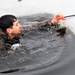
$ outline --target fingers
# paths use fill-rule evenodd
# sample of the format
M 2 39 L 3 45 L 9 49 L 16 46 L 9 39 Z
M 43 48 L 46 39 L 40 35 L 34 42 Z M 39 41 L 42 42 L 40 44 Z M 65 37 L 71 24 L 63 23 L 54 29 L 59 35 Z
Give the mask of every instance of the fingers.
M 54 16 L 55 19 L 60 20 L 66 20 L 62 14 L 58 14 Z
M 54 24 L 55 23 L 59 22 L 59 20 L 66 20 L 62 14 L 56 14 L 52 20 L 51 22 Z

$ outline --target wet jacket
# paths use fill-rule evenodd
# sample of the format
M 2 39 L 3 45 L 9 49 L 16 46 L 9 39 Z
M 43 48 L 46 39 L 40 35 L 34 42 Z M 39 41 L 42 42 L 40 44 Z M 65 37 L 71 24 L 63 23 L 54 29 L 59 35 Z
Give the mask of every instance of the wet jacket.
M 9 35 L 5 33 L 7 32 L 3 32 L 0 28 L 0 50 L 5 50 L 10 49 L 13 44 L 19 43 L 19 37 L 18 36 L 12 39 L 8 36 Z M 24 32 L 24 35 L 26 31 L 24 31 L 27 30 L 28 31 L 34 29 L 39 28 L 41 30 L 50 30 L 52 26 L 57 26 L 59 24 L 56 25 L 51 23 L 51 21 L 49 22 L 40 23 L 39 25 L 33 25 L 32 27 L 28 26 L 25 28 L 24 27 L 25 30 L 22 32 Z
M 53 24 L 51 21 L 52 20 L 45 22 L 38 22 L 38 23 L 34 25 L 34 24 L 31 26 L 24 26 L 26 27 L 22 30 L 26 31 L 24 32 L 35 29 L 46 30 L 47 31 L 53 28 L 56 30 L 60 27 L 60 24 L 58 23 Z
M 3 32 L 0 28 L 0 50 L 6 50 L 10 49 L 13 44 L 18 43 L 19 43 L 19 37 L 16 37 L 12 39 L 5 33 L 7 32 Z

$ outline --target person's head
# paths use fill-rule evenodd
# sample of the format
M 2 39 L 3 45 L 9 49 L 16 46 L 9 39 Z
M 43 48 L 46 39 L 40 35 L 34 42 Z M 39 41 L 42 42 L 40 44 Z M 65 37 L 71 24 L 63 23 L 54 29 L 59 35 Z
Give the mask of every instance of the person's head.
M 4 31 L 12 38 L 16 36 L 21 33 L 21 27 L 22 27 L 18 22 L 17 18 L 13 15 L 5 15 L 1 17 L 0 20 L 0 28 Z

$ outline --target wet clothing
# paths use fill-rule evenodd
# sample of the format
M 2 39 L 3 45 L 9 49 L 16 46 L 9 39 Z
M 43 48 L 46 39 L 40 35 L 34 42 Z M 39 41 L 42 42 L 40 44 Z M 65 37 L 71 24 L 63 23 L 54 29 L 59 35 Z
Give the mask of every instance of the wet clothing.
M 37 29 L 44 30 L 48 31 L 49 30 L 52 28 L 56 29 L 55 30 L 59 28 L 60 26 L 60 24 L 58 23 L 53 24 L 51 21 L 47 21 L 49 22 L 44 22 L 37 24 L 36 24 L 32 26 L 26 26 L 24 29 L 25 32 L 31 30 Z
M 16 37 L 12 39 L 5 33 L 7 32 L 3 32 L 1 28 L 0 30 L 0 50 L 6 50 L 10 49 L 13 44 L 18 43 L 19 43 L 19 37 Z
M 20 43 L 19 39 L 21 38 L 19 37 L 18 36 L 12 39 L 8 36 L 9 35 L 5 33 L 7 32 L 5 32 L 0 29 L 0 50 L 7 50 L 11 48 L 11 46 L 17 43 Z M 24 27 L 25 31 L 24 29 L 24 35 L 26 31 L 25 30 L 29 31 L 30 30 L 38 28 L 38 29 L 45 30 L 50 30 L 52 26 L 57 26 L 59 24 L 52 24 L 50 20 L 49 22 L 40 23 L 39 25 L 33 25 L 32 27 L 28 26 L 25 28 Z

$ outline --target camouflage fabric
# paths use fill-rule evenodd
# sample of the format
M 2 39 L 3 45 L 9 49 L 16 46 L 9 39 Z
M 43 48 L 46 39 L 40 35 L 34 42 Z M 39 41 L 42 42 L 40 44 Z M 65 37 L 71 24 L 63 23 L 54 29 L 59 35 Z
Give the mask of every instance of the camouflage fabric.
M 5 45 L 1 39 L 0 37 L 0 50 L 4 49 L 3 50 L 5 49 Z
M 13 44 L 19 43 L 19 37 L 18 36 L 12 39 L 4 32 L 0 29 L 0 50 L 9 49 L 10 49 Z M 28 27 L 24 28 L 24 31 L 23 31 L 25 35 L 26 31 L 28 32 L 30 30 L 34 29 L 47 30 L 47 31 L 54 27 L 55 28 L 59 28 L 61 26 L 57 23 L 58 24 L 52 24 L 51 21 L 47 22 L 46 22 L 38 24 L 31 26 L 26 26 Z
M 16 37 L 12 39 L 4 32 L 0 29 L 0 50 L 6 50 L 10 49 L 13 44 L 18 43 L 19 43 L 19 37 Z
M 42 22 L 31 26 L 27 26 L 22 30 L 26 32 L 27 31 L 34 30 L 35 29 L 46 30 L 47 31 L 53 28 L 56 30 L 57 29 L 60 27 L 60 24 L 58 23 L 55 24 L 51 23 L 51 20 L 47 22 Z

